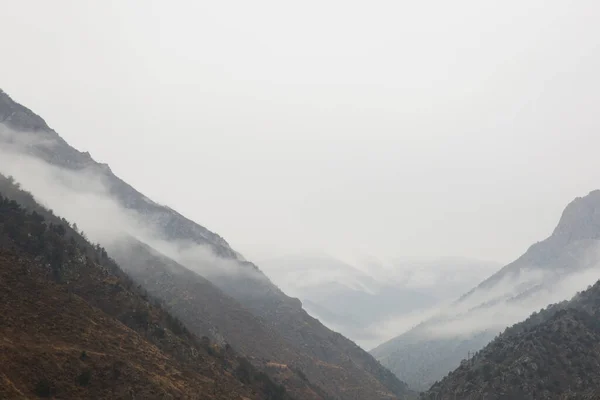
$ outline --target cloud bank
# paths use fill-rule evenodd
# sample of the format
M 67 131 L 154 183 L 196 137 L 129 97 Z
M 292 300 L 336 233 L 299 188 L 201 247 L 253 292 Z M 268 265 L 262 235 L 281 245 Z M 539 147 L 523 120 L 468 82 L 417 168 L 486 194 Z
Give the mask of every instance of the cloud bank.
M 52 150 L 59 144 L 54 140 L 34 133 L 16 132 L 0 124 L 0 173 L 12 177 L 26 190 L 32 193 L 39 203 L 77 226 L 89 239 L 110 249 L 111 244 L 129 237 L 133 237 L 147 244 L 175 261 L 207 278 L 220 275 L 243 274 L 255 279 L 265 279 L 262 275 L 254 273 L 252 269 L 243 267 L 236 260 L 228 260 L 218 257 L 209 246 L 181 240 L 177 241 L 166 240 L 157 230 L 148 223 L 146 218 L 134 210 L 123 207 L 109 192 L 101 166 L 94 164 L 79 170 L 61 168 L 50 164 L 33 155 L 32 148 Z

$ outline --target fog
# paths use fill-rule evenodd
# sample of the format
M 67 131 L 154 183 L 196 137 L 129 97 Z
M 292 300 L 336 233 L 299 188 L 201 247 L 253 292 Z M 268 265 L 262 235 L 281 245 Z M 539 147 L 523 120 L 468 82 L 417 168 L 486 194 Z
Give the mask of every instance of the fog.
M 457 295 L 493 273 L 495 269 L 446 268 L 439 260 L 452 255 L 507 264 L 552 231 L 566 203 L 600 186 L 599 129 L 597 106 L 600 102 L 600 6 L 594 1 L 565 2 L 558 0 L 483 2 L 474 0 L 406 2 L 310 1 L 294 4 L 270 0 L 205 2 L 147 0 L 88 2 L 23 0 L 4 7 L 0 22 L 0 88 L 44 118 L 68 143 L 110 166 L 114 173 L 153 200 L 170 207 L 220 235 L 250 261 L 281 259 L 293 254 L 325 254 L 357 269 L 337 271 L 325 264 L 296 276 L 278 262 L 269 264 L 268 273 L 288 293 L 300 296 L 300 289 L 335 281 L 374 296 L 382 283 L 436 297 L 433 305 L 401 304 L 415 308 L 362 325 L 350 335 L 366 348 L 405 331 L 433 316 L 438 323 L 426 332 L 431 337 L 467 336 L 484 330 L 500 330 L 550 303 L 568 298 L 597 279 L 597 267 L 578 272 L 517 303 L 508 300 L 526 288 L 553 279 L 538 269 L 505 279 L 487 291 L 476 291 L 463 302 L 453 303 Z M 130 234 L 203 275 L 240 273 L 237 263 L 216 258 L 210 249 L 190 243 L 165 241 L 135 214 L 114 202 L 95 170 L 69 171 L 47 165 L 21 152 L 28 145 L 54 146 L 52 141 L 0 128 L 0 157 L 0 172 L 11 175 L 46 206 L 79 226 L 91 240 L 105 244 Z M 312 311 L 335 329 L 347 329 Z
M 592 263 L 588 260 L 586 266 L 572 265 L 572 272 L 557 274 L 555 270 L 546 270 L 538 268 L 526 268 L 519 273 L 506 276 L 492 286 L 484 289 L 478 288 L 459 301 L 452 301 L 424 311 L 412 313 L 402 317 L 389 320 L 371 328 L 378 332 L 382 341 L 388 340 L 427 320 L 427 323 L 420 326 L 419 332 L 421 340 L 455 338 L 467 338 L 482 332 L 499 333 L 507 327 L 524 320 L 533 313 L 548 306 L 571 298 L 578 292 L 583 291 L 600 279 L 600 242 L 595 242 L 586 250 L 587 256 L 596 259 Z
M 600 278 L 600 247 L 593 245 L 586 252 L 581 266 L 570 266 L 579 270 L 557 279 L 557 273 L 537 268 L 524 268 L 517 274 L 508 274 L 491 287 L 475 290 L 459 302 L 455 300 L 498 269 L 498 264 L 457 258 L 441 259 L 426 262 L 407 259 L 383 261 L 371 258 L 362 264 L 351 265 L 324 255 L 310 257 L 309 253 L 298 255 L 296 260 L 290 258 L 265 261 L 265 272 L 290 295 L 313 300 L 318 306 L 327 306 L 327 296 L 340 296 L 339 301 L 346 302 L 357 293 L 368 295 L 376 302 L 374 310 L 364 312 L 375 314 L 388 305 L 380 302 L 390 300 L 393 314 L 382 313 L 380 318 L 367 319 L 369 323 L 361 323 L 362 315 L 343 321 L 328 317 L 310 304 L 304 305 L 310 312 L 332 328 L 350 337 L 366 348 L 371 348 L 428 320 L 435 322 L 425 325 L 423 338 L 468 337 L 482 331 L 499 332 L 549 304 L 568 299 Z M 51 165 L 29 154 L 30 146 L 45 147 L 52 150 L 56 143 L 54 139 L 26 132 L 14 132 L 0 124 L 0 173 L 12 176 L 43 205 L 78 226 L 92 241 L 102 244 L 110 250 L 111 245 L 131 236 L 149 245 L 174 260 L 208 278 L 223 274 L 245 274 L 249 278 L 264 279 L 247 268 L 241 268 L 237 262 L 216 257 L 210 248 L 190 242 L 165 240 L 135 212 L 120 205 L 109 194 L 103 176 L 97 168 L 86 168 L 76 171 Z M 382 294 L 391 288 L 399 297 L 386 300 Z M 422 294 L 431 297 L 433 306 L 423 306 Z M 534 295 L 514 299 L 528 290 L 536 290 Z M 544 283 L 544 288 L 535 288 Z
M 0 87 L 44 117 L 69 143 L 109 165 L 116 174 L 150 197 L 177 210 L 226 238 L 236 250 L 253 260 L 305 251 L 322 251 L 352 262 L 366 256 L 432 258 L 457 255 L 507 263 L 550 232 L 562 209 L 573 197 L 597 188 L 600 171 L 597 105 L 600 101 L 599 4 L 594 1 L 541 0 L 489 2 L 473 1 L 309 1 L 293 3 L 268 0 L 203 2 L 174 0 L 80 2 L 23 0 L 4 5 L 0 25 Z
M 188 241 L 167 241 L 145 221 L 144 217 L 132 210 L 124 208 L 109 194 L 102 175 L 97 168 L 89 168 L 81 170 L 72 170 L 57 167 L 29 154 L 27 150 L 29 146 L 43 146 L 51 148 L 57 144 L 52 139 L 42 138 L 38 135 L 26 132 L 13 132 L 0 123 L 0 137 L 3 141 L 0 151 L 0 173 L 6 176 L 11 176 L 20 184 L 23 189 L 32 193 L 39 203 L 59 216 L 66 219 L 84 233 L 87 238 L 106 247 L 110 251 L 111 246 L 132 236 L 147 244 L 168 257 L 207 278 L 225 274 L 244 274 L 247 278 L 264 279 L 261 275 L 254 273 L 252 269 L 242 267 L 234 260 L 226 260 L 215 255 L 211 248 Z
M 326 325 L 348 337 L 367 349 L 374 347 L 390 337 L 407 330 L 438 312 L 439 308 L 456 299 L 498 270 L 502 266 L 495 263 L 461 258 L 445 258 L 426 261 L 405 259 L 377 260 L 364 260 L 359 264 L 352 264 L 322 253 L 316 254 L 305 253 L 292 256 L 257 261 L 260 268 L 287 294 L 301 299 L 307 311 Z
M 516 274 L 508 274 L 491 287 L 475 290 L 458 302 L 454 300 L 498 269 L 498 264 L 462 259 L 441 259 L 428 262 L 404 259 L 385 262 L 372 258 L 357 267 L 322 255 L 311 259 L 308 254 L 299 255 L 297 260 L 276 259 L 265 263 L 267 274 L 291 296 L 309 296 L 312 289 L 330 296 L 340 296 L 340 301 L 358 292 L 372 296 L 377 302 L 374 309 L 365 311 L 372 314 L 388 305 L 380 303 L 387 300 L 379 297 L 387 288 L 396 291 L 400 297 L 392 299 L 393 313 L 366 323 L 360 322 L 362 316 L 346 321 L 329 318 L 310 304 L 304 306 L 331 328 L 348 336 L 365 348 L 372 348 L 424 322 L 422 339 L 468 337 L 480 332 L 499 332 L 549 304 L 568 299 L 600 278 L 600 247 L 596 244 L 587 249 L 581 266 L 570 266 L 577 272 L 566 274 L 558 280 L 556 273 L 537 268 L 524 268 Z M 119 205 L 109 194 L 103 176 L 97 168 L 86 168 L 76 171 L 51 165 L 28 153 L 31 146 L 53 149 L 56 144 L 54 139 L 27 132 L 14 132 L 0 123 L 0 173 L 12 176 L 43 205 L 78 226 L 91 240 L 108 247 L 130 236 L 149 245 L 170 258 L 208 278 L 224 274 L 245 274 L 247 278 L 264 279 L 247 268 L 241 268 L 237 261 L 220 259 L 207 247 L 190 242 L 165 240 L 135 212 Z M 435 299 L 434 306 L 419 305 L 419 296 L 424 294 Z M 326 305 L 326 299 L 316 296 L 316 305 Z M 517 297 L 530 290 L 535 290 L 534 295 Z

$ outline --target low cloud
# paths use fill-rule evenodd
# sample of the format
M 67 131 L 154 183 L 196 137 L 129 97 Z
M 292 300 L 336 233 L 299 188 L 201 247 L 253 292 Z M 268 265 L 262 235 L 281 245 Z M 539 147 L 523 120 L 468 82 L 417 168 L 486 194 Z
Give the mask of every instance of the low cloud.
M 365 330 L 377 332 L 380 340 L 376 345 L 387 341 L 408 332 L 412 333 L 404 337 L 408 343 L 441 339 L 467 339 L 483 332 L 492 337 L 512 325 L 528 318 L 531 314 L 552 304 L 571 299 L 574 295 L 592 285 L 600 278 L 600 241 L 586 243 L 587 247 L 581 255 L 579 264 L 566 269 L 523 268 L 519 272 L 508 274 L 490 287 L 476 289 L 459 301 L 444 302 L 429 308 L 390 318 L 369 327 Z
M 555 303 L 572 298 L 578 292 L 584 290 L 600 278 L 600 266 L 593 267 L 561 274 L 540 269 L 528 269 L 518 274 L 507 277 L 501 280 L 491 288 L 478 289 L 461 301 L 439 310 L 433 319 L 424 329 L 424 333 L 430 338 L 469 337 L 475 334 L 486 331 L 499 333 L 505 328 L 523 320 L 529 317 L 532 313 Z M 599 245 L 595 243 L 589 251 L 596 253 Z
M 356 265 L 350 277 L 357 279 L 346 282 L 350 288 L 374 295 L 378 284 L 384 282 L 412 289 L 438 291 L 440 302 L 435 306 L 398 314 L 371 324 L 352 327 L 353 331 L 346 331 L 349 327 L 329 321 L 326 316 L 321 316 L 324 322 L 350 336 L 368 348 L 398 335 L 425 321 L 434 321 L 423 326 L 424 338 L 443 338 L 472 335 L 484 331 L 501 331 L 506 327 L 527 318 L 531 313 L 556 302 L 568 299 L 600 278 L 599 248 L 597 244 L 590 247 L 585 263 L 588 268 L 565 274 L 559 279 L 555 274 L 539 268 L 522 269 L 519 273 L 508 275 L 491 287 L 476 290 L 460 302 L 448 302 L 461 290 L 465 288 L 466 281 L 456 275 L 469 273 L 469 266 L 458 272 L 442 262 L 396 264 L 395 268 L 380 266 Z M 234 260 L 225 260 L 215 255 L 210 247 L 189 241 L 167 241 L 144 217 L 133 210 L 125 208 L 110 194 L 101 168 L 86 168 L 76 171 L 51 165 L 33 156 L 29 149 L 36 147 L 50 150 L 59 144 L 51 137 L 21 132 L 16 133 L 0 124 L 0 173 L 12 176 L 43 205 L 78 226 L 90 239 L 110 249 L 110 244 L 131 235 L 188 268 L 209 279 L 220 275 L 245 274 L 250 278 L 266 279 Z M 298 277 L 304 276 L 316 284 L 325 279 L 340 281 L 338 274 L 347 274 L 348 265 L 329 270 L 320 275 L 313 270 L 297 271 Z M 478 270 L 478 280 L 494 271 L 487 269 Z M 535 291 L 535 295 L 515 298 L 528 290 Z M 544 289 L 535 287 L 544 282 Z M 371 282 L 365 287 L 367 278 Z
M 482 306 L 474 306 L 476 300 L 467 300 L 465 305 L 460 304 L 443 311 L 442 316 L 443 320 L 437 322 L 427 329 L 427 333 L 433 337 L 469 336 L 484 331 L 500 332 L 505 328 L 529 317 L 532 313 L 555 303 L 572 298 L 577 292 L 585 289 L 600 278 L 600 267 L 596 267 L 574 272 L 561 276 L 541 270 L 529 270 L 525 278 L 519 276 L 515 281 L 505 280 L 494 287 L 492 293 L 487 297 L 477 292 L 475 297 Z M 530 295 L 520 295 L 529 289 L 533 291 Z M 540 279 L 534 281 L 533 277 Z M 473 307 L 466 311 L 469 306 Z M 520 287 L 521 290 L 514 290 Z
M 493 262 L 454 257 L 429 260 L 393 259 L 385 260 L 372 257 L 368 259 L 347 258 L 342 255 L 333 256 L 321 252 L 289 255 L 265 260 L 260 264 L 286 292 L 301 299 L 308 312 L 331 328 L 352 339 L 365 348 L 369 349 L 407 331 L 427 319 L 438 315 L 460 296 L 499 269 L 501 265 Z
M 17 132 L 3 124 L 0 123 L 0 141 L 2 144 L 3 149 L 22 152 L 26 152 L 28 148 L 32 146 L 43 147 L 50 149 L 57 145 L 57 139 L 44 134 L 22 131 L 24 132 Z
M 33 147 L 51 148 L 58 145 L 53 139 L 26 132 L 15 132 L 0 124 L 0 173 L 12 177 L 26 190 L 32 193 L 40 204 L 77 226 L 92 242 L 99 243 L 109 249 L 112 244 L 127 237 L 133 237 L 147 244 L 175 261 L 207 278 L 221 275 L 242 274 L 259 279 L 264 279 L 260 274 L 254 273 L 252 269 L 242 266 L 235 260 L 227 260 L 217 256 L 209 245 L 200 245 L 191 241 L 168 241 L 147 221 L 146 217 L 131 209 L 123 207 L 110 193 L 106 184 L 106 178 L 101 168 L 90 167 L 79 170 L 64 169 L 50 164 L 34 156 L 29 150 Z

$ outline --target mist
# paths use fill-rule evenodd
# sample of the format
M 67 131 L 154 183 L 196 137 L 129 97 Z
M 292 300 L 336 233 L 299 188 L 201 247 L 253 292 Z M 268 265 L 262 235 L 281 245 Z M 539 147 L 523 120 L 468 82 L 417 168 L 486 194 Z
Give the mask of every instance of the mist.
M 509 274 L 491 287 L 475 290 L 459 302 L 456 298 L 492 273 L 498 265 L 493 263 L 475 272 L 467 264 L 462 271 L 449 267 L 439 260 L 429 263 L 413 260 L 383 262 L 374 260 L 361 264 L 352 265 L 339 262 L 339 269 L 330 262 L 301 264 L 302 268 L 295 270 L 289 266 L 266 262 L 265 272 L 289 295 L 301 297 L 303 288 L 330 283 L 347 285 L 349 289 L 377 296 L 383 284 L 392 285 L 399 290 L 414 290 L 437 295 L 435 305 L 426 307 L 408 303 L 409 309 L 365 325 L 358 322 L 352 326 L 345 325 L 323 314 L 309 303 L 304 306 L 313 315 L 332 328 L 352 338 L 363 347 L 370 348 L 430 320 L 423 328 L 424 339 L 468 337 L 481 332 L 499 332 L 549 304 L 568 299 L 600 278 L 599 252 L 597 246 L 590 250 L 586 268 L 557 279 L 557 275 L 538 268 L 527 268 L 516 274 Z M 244 268 L 235 260 L 226 260 L 215 255 L 211 248 L 188 241 L 170 241 L 163 238 L 134 211 L 121 206 L 109 193 L 101 170 L 95 167 L 72 170 L 51 165 L 30 154 L 29 150 L 32 146 L 50 149 L 57 145 L 55 139 L 24 132 L 14 132 L 0 124 L 0 138 L 3 142 L 0 152 L 0 173 L 12 176 L 43 205 L 78 226 L 89 239 L 110 249 L 111 245 L 130 237 L 134 237 L 184 266 L 209 279 L 221 275 L 242 274 L 251 279 L 264 279 L 261 275 L 253 273 L 252 269 Z M 514 298 L 529 290 L 535 290 L 534 294 L 515 301 Z M 544 288 L 536 288 L 543 283 Z
M 294 3 L 271 0 L 210 2 L 149 0 L 84 2 L 23 0 L 6 7 L 0 19 L 0 78 L 0 174 L 11 177 L 43 206 L 69 221 L 89 240 L 100 245 L 145 289 L 164 294 L 164 304 L 192 317 L 184 324 L 205 319 L 217 342 L 232 338 L 245 345 L 248 330 L 257 341 L 253 362 L 281 352 L 286 368 L 309 364 L 317 380 L 345 392 L 328 374 L 353 382 L 352 369 L 364 370 L 377 381 L 394 377 L 378 373 L 382 364 L 399 378 L 431 383 L 433 376 L 506 329 L 549 305 L 569 299 L 600 279 L 600 190 L 552 231 L 566 203 L 600 187 L 600 117 L 600 3 L 593 1 L 538 0 L 497 2 L 428 0 L 423 2 L 315 0 Z M 372 353 L 353 359 L 354 348 L 299 310 L 299 303 L 309 315 Z M 531 245 L 551 234 L 547 247 Z M 191 303 L 189 293 L 204 294 Z
M 66 141 L 111 167 L 115 173 L 154 200 L 166 204 L 228 238 L 232 246 L 253 261 L 298 252 L 323 251 L 338 258 L 372 256 L 388 259 L 404 256 L 426 259 L 449 256 L 464 256 L 507 263 L 550 232 L 565 203 L 598 187 L 600 175 L 597 105 L 600 101 L 599 3 L 591 1 L 532 0 L 484 3 L 476 0 L 408 2 L 311 1 L 295 4 L 264 0 L 248 4 L 235 0 L 199 3 L 189 0 L 76 3 L 22 0 L 5 9 L 0 28 L 0 50 L 5 56 L 0 66 L 3 90 L 41 114 Z
M 572 271 L 560 273 L 552 272 L 539 268 L 528 268 L 516 274 L 510 274 L 496 283 L 492 287 L 478 288 L 464 298 L 399 318 L 393 318 L 369 329 L 379 332 L 383 341 L 388 340 L 417 326 L 422 340 L 448 339 L 464 339 L 483 332 L 499 333 L 507 327 L 524 320 L 533 313 L 545 308 L 549 305 L 568 300 L 600 279 L 600 261 L 597 256 L 600 245 L 597 241 L 586 253 L 596 258 L 595 262 L 582 268 L 573 267 Z
M 209 279 L 221 275 L 241 274 L 250 279 L 265 279 L 248 268 L 244 268 L 235 260 L 228 260 L 217 256 L 209 246 L 182 240 L 176 241 L 166 240 L 135 211 L 121 206 L 111 195 L 106 185 L 105 177 L 96 166 L 75 170 L 56 167 L 28 153 L 32 147 L 53 149 L 57 144 L 55 140 L 26 132 L 15 132 L 0 123 L 0 138 L 3 142 L 0 152 L 0 173 L 6 176 L 11 176 L 42 205 L 77 226 L 92 242 L 100 244 L 110 250 L 111 246 L 130 237 L 145 243 L 166 256 Z
M 258 266 L 287 294 L 300 299 L 308 312 L 329 327 L 352 339 L 364 348 L 372 348 L 395 334 L 401 333 L 416 325 L 427 317 L 439 312 L 439 308 L 453 301 L 499 269 L 502 265 L 492 262 L 462 258 L 447 258 L 427 260 L 401 259 L 382 259 L 344 260 L 325 253 L 298 253 L 286 257 L 258 260 Z

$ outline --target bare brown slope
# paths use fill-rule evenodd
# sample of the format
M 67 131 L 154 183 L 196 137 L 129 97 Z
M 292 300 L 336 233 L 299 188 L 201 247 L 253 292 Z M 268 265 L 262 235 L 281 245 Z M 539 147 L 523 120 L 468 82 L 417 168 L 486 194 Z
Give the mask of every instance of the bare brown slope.
M 64 398 L 225 399 L 290 399 L 282 388 L 275 385 L 263 374 L 259 373 L 244 359 L 238 356 L 229 348 L 219 348 L 190 334 L 182 324 L 156 304 L 152 304 L 145 293 L 136 288 L 99 246 L 94 247 L 48 212 L 45 217 L 37 212 L 28 213 L 15 202 L 0 195 L 0 398 L 30 398 L 36 396 Z
M 204 364 L 202 373 L 184 367 L 121 323 L 89 304 L 79 296 L 69 294 L 64 288 L 43 278 L 43 269 L 37 267 L 30 261 L 0 251 L 0 375 L 3 379 L 0 385 L 0 398 L 34 397 L 55 395 L 62 398 L 91 398 L 102 399 L 131 398 L 132 394 L 143 399 L 164 398 L 169 395 L 175 398 L 241 398 L 233 395 L 212 395 L 219 381 L 222 387 L 236 388 L 241 393 L 248 393 L 229 377 L 216 375 L 209 362 Z

